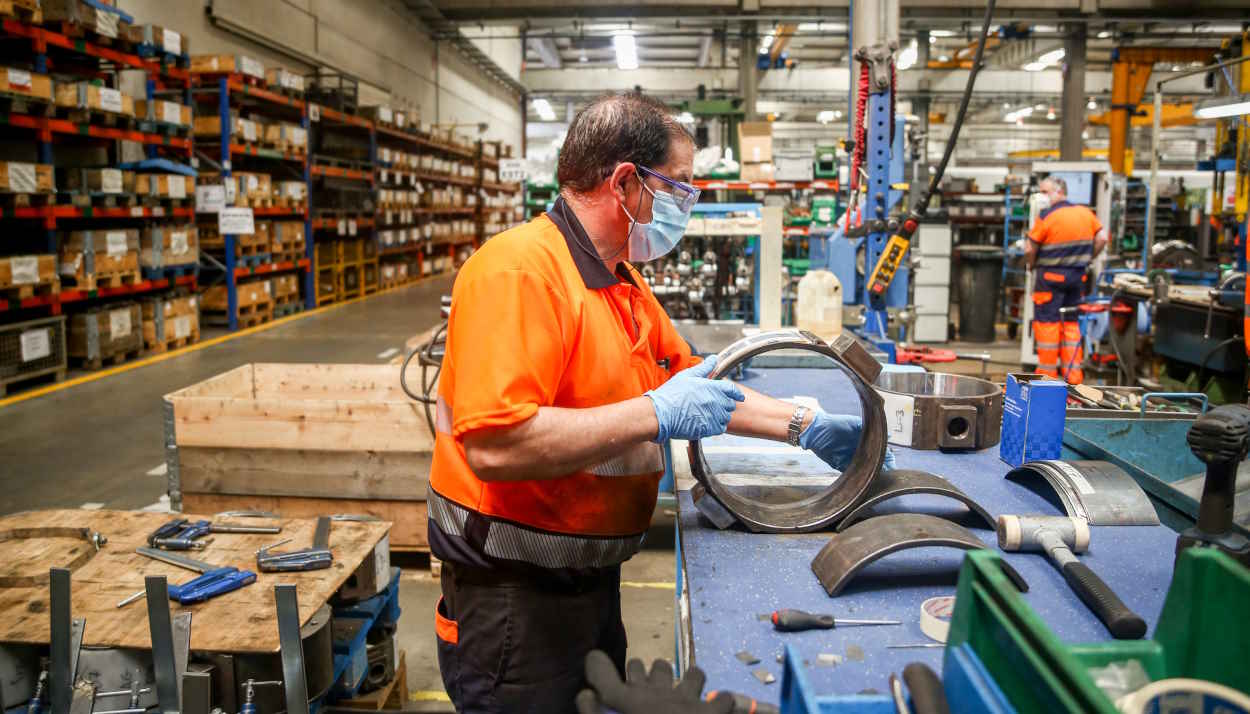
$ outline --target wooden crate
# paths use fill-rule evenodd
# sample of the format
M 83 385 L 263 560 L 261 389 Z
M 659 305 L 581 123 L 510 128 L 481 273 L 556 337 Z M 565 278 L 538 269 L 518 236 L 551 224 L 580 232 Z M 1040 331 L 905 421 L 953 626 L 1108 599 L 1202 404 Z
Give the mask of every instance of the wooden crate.
M 88 369 L 98 369 L 107 364 L 117 364 L 132 356 L 137 356 L 143 350 L 142 320 L 140 307 L 136 302 L 91 309 L 87 312 L 70 315 L 69 321 L 68 356 L 81 361 Z
M 272 321 L 274 303 L 270 292 L 271 288 L 268 279 L 262 279 L 236 285 L 236 317 L 240 327 L 248 327 Z M 228 323 L 228 293 L 225 285 L 216 285 L 205 290 L 201 300 L 201 306 L 206 324 L 217 324 Z
M 48 101 L 52 101 L 52 81 L 48 75 L 36 73 L 14 68 L 0 67 L 0 93 L 7 95 L 28 97 Z
M 57 275 L 57 256 L 50 254 L 0 257 L 0 296 L 11 298 L 23 299 L 42 294 L 59 294 L 60 284 Z
M 156 269 L 181 266 L 195 266 L 199 261 L 199 250 L 198 227 L 193 223 L 178 225 L 154 225 L 143 228 L 141 234 L 141 242 L 140 265 L 146 268 Z
M 8 385 L 50 374 L 59 382 L 64 378 L 67 363 L 65 337 L 65 316 L 54 316 L 22 322 L 0 325 L 0 397 L 6 393 Z
M 189 295 L 178 297 L 163 297 L 146 299 L 141 303 L 143 323 L 144 344 L 149 351 L 160 353 L 173 349 L 177 349 L 197 342 L 200 336 L 199 321 L 198 297 Z
M 0 192 L 7 193 L 55 193 L 53 166 L 49 164 L 39 164 L 16 162 L 0 161 Z
M 141 280 L 139 257 L 140 246 L 139 231 L 135 229 L 111 229 L 109 230 L 73 231 L 61 237 L 58 258 L 59 271 L 63 284 L 68 283 L 80 289 L 93 290 L 103 287 L 118 287 L 136 284 Z
M 261 509 L 287 516 L 344 513 L 368 513 L 393 522 L 392 549 L 424 549 L 427 543 L 425 499 L 433 442 L 423 409 L 401 391 L 397 365 L 249 364 L 166 396 L 172 410 L 173 442 L 177 447 L 177 471 L 171 501 L 180 496 L 185 507 L 194 510 Z

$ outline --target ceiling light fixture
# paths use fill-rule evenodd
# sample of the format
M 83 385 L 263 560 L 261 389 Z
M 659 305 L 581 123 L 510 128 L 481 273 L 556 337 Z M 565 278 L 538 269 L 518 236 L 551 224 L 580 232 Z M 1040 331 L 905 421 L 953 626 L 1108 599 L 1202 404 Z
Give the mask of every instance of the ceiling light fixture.
M 1250 114 L 1250 95 L 1242 94 L 1240 95 L 1232 95 L 1203 101 L 1195 104 L 1194 116 L 1201 119 L 1223 118 Z
M 548 100 L 544 98 L 535 98 L 532 103 L 534 109 L 542 121 L 554 121 L 556 116 L 552 106 Z
M 1038 61 L 1048 65 L 1054 64 L 1063 59 L 1066 53 L 1065 48 L 1059 48 L 1043 54 L 1038 59 Z
M 835 119 L 841 119 L 843 116 L 843 112 L 840 110 L 834 110 L 833 115 Z
M 1087 110 L 1093 111 L 1097 109 L 1097 103 L 1094 98 L 1090 98 L 1087 104 Z
M 684 124 L 694 124 L 695 120 L 694 116 L 688 111 L 684 111 L 677 116 L 677 122 Z
M 833 110 L 822 110 L 817 115 L 817 121 L 822 124 L 829 124 L 834 120 L 835 116 Z
M 1112 36 L 1112 32 L 1108 30 L 1104 30 L 1097 33 L 1097 39 L 1107 39 Z
M 918 46 L 917 42 L 914 38 L 899 54 L 896 63 L 896 68 L 901 71 L 909 69 L 916 64 L 918 56 Z
M 1056 114 L 1052 106 L 1048 111 L 1046 117 L 1047 119 L 1052 121 L 1056 119 Z
M 950 61 L 950 57 L 947 55 L 943 54 L 938 57 L 938 61 L 941 62 L 945 63 Z
M 1031 62 L 1023 65 L 1022 70 L 1030 72 L 1036 72 L 1041 71 L 1047 69 L 1047 65 L 1043 63 L 1039 62 Z
M 632 32 L 623 32 L 613 35 L 613 42 L 618 68 L 622 70 L 633 70 L 639 68 L 636 40 Z

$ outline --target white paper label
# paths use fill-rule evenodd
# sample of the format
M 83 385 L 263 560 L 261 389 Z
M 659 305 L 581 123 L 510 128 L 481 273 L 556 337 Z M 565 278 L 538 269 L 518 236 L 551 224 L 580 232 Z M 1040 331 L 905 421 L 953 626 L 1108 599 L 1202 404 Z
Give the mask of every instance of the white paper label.
M 351 236 L 357 236 L 357 224 L 355 220 L 348 220 L 348 234 Z
M 105 37 L 114 38 L 118 38 L 118 15 L 107 11 L 97 10 L 95 13 L 95 29 L 97 33 Z
M 307 146 L 307 131 L 301 127 L 290 127 L 289 132 L 290 136 L 289 139 L 291 143 L 297 146 Z
M 346 234 L 347 228 L 345 219 L 339 219 L 337 222 L 337 235 L 342 236 Z
M 165 52 L 172 54 L 181 54 L 181 37 L 178 32 L 167 29 L 163 29 L 162 36 L 162 46 Z
M 187 337 L 191 334 L 191 316 L 187 315 L 183 315 L 176 318 L 172 321 L 174 337 L 174 339 L 181 339 Z
M 104 193 L 121 193 L 123 186 L 123 174 L 121 170 L 115 169 L 101 169 L 101 191 Z
M 19 90 L 32 91 L 32 77 L 30 72 L 11 68 L 6 69 L 7 80 L 10 90 L 18 89 Z
M 302 92 L 304 89 L 304 80 L 303 76 L 289 72 L 283 71 L 280 77 L 280 84 L 284 87 Z
M 268 295 L 272 295 L 271 289 L 271 285 L 269 281 L 264 281 L 263 286 L 264 292 Z
M 226 200 L 225 193 L 225 187 L 220 185 L 204 185 L 196 187 L 196 208 L 197 212 L 206 213 L 214 213 L 220 211 L 224 205 Z
M 884 411 L 886 418 L 888 441 L 892 444 L 908 447 L 912 446 L 914 415 L 914 396 L 898 394 L 877 390 L 884 402 Z
M 187 253 L 189 248 L 188 243 L 188 233 L 185 231 L 175 231 L 170 233 L 170 248 L 169 252 L 174 255 L 181 255 Z
M 114 89 L 104 88 L 99 88 L 99 93 L 101 108 L 102 110 L 120 114 L 123 110 L 122 95 L 120 91 Z
M 162 112 L 162 118 L 164 122 L 172 124 L 182 124 L 181 105 L 171 102 L 161 102 Z
M 29 362 L 38 359 L 49 357 L 51 353 L 51 328 L 42 328 L 23 332 L 20 336 L 20 346 L 21 358 L 23 362 Z
M 167 175 L 168 194 L 170 198 L 181 199 L 186 197 L 186 178 L 180 175 Z
M 239 235 L 255 233 L 255 228 L 253 210 L 249 207 L 223 207 L 218 214 L 218 230 L 221 235 Z
M 388 183 L 388 171 L 385 169 L 381 169 L 380 174 L 380 181 L 383 183 Z
M 225 203 L 230 204 L 236 201 L 238 194 L 237 180 L 233 177 L 227 178 L 223 186 Z
M 195 309 L 197 305 L 197 297 L 193 296 L 189 298 L 189 305 L 190 305 L 192 309 Z
M 31 163 L 8 162 L 8 168 L 9 184 L 8 188 L 11 192 L 20 193 L 32 193 L 38 191 L 36 165 Z
M 109 312 L 109 332 L 111 340 L 130 335 L 132 328 L 130 308 L 124 308 Z
M 309 121 L 316 122 L 320 120 L 320 106 L 316 104 L 308 104 Z
M 248 56 L 240 55 L 239 60 L 241 73 L 262 79 L 264 79 L 264 68 L 262 63 Z
M 257 140 L 258 132 L 258 128 L 256 123 L 250 120 L 240 120 L 239 123 L 242 136 L 246 141 L 253 142 Z
M 112 258 L 125 255 L 128 249 L 127 238 L 127 234 L 123 231 L 111 231 L 106 234 L 107 255 Z
M 501 159 L 499 165 L 498 177 L 500 182 L 517 182 L 525 179 L 525 163 L 524 159 L 514 158 L 512 159 Z
M 39 282 L 38 260 L 37 256 L 19 256 L 10 258 L 11 283 L 15 285 L 30 284 L 34 284 Z
M 378 117 L 380 122 L 393 123 L 393 114 L 391 108 L 384 106 L 378 107 Z
M 394 112 L 394 123 L 401 128 L 406 126 L 406 118 L 404 112 Z

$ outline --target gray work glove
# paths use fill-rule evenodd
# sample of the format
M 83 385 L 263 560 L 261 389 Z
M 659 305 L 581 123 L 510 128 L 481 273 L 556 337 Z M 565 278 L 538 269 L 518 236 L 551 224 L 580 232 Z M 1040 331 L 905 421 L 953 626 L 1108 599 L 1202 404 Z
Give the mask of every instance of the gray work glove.
M 638 659 L 631 659 L 626 666 L 627 678 L 623 683 L 616 668 L 606 653 L 595 649 L 587 655 L 585 662 L 586 678 L 592 688 L 580 692 L 575 701 L 579 714 L 601 714 L 608 709 L 623 714 L 730 714 L 733 707 L 733 696 L 726 692 L 719 693 L 711 702 L 700 699 L 705 680 L 704 672 L 693 666 L 675 686 L 672 667 L 666 660 L 658 659 L 653 663 L 649 676 L 642 661 Z

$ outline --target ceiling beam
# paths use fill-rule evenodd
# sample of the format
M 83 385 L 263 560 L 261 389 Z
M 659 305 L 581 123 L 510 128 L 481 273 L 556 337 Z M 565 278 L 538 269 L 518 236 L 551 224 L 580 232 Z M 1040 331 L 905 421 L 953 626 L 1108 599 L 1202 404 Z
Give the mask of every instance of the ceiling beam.
M 526 39 L 529 47 L 537 53 L 545 68 L 558 70 L 563 68 L 563 65 L 558 47 L 553 39 L 546 37 L 530 37 Z
M 696 66 L 700 69 L 708 66 L 711 57 L 712 35 L 705 35 L 700 38 Z

